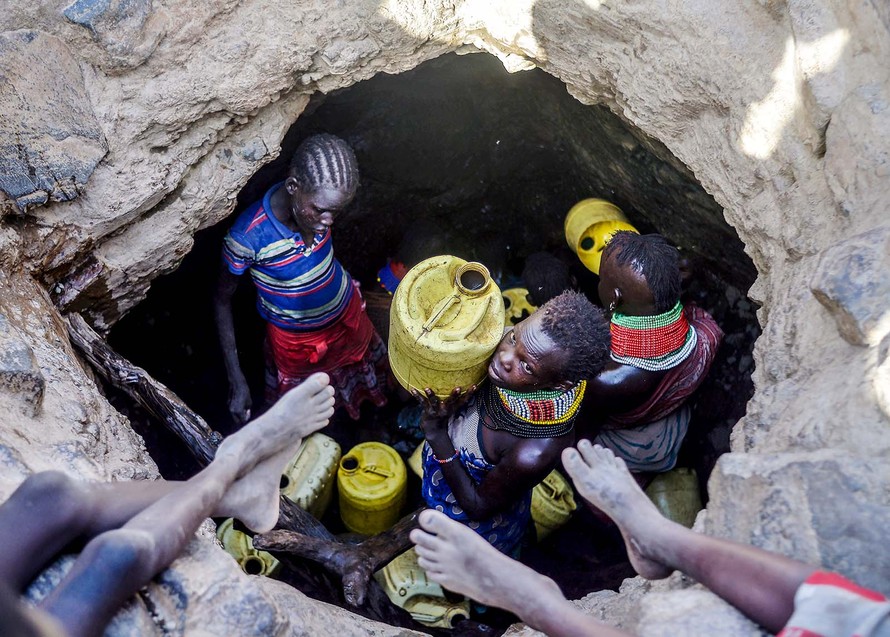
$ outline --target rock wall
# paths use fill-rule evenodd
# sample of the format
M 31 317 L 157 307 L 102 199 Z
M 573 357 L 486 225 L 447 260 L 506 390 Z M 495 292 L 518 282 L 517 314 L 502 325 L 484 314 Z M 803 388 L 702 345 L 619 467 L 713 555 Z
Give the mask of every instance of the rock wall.
M 510 71 L 537 66 L 559 78 L 580 102 L 602 104 L 668 150 L 721 205 L 759 271 L 750 296 L 759 302 L 763 334 L 755 347 L 755 395 L 734 433 L 733 452 L 721 458 L 710 484 L 711 502 L 699 525 L 705 531 L 819 562 L 890 594 L 890 556 L 879 533 L 890 517 L 890 293 L 890 228 L 885 203 L 890 197 L 890 66 L 890 12 L 879 0 L 711 0 L 627 3 L 604 0 L 387 1 L 290 3 L 271 0 L 56 2 L 7 3 L 0 15 L 0 110 L 0 190 L 0 262 L 3 266 L 0 335 L 6 354 L 0 376 L 2 477 L 5 493 L 28 472 L 55 465 L 88 478 L 151 477 L 156 473 L 138 438 L 104 400 L 70 350 L 54 307 L 84 310 L 99 329 L 106 329 L 143 297 L 153 278 L 174 268 L 190 248 L 194 232 L 229 215 L 237 193 L 253 173 L 277 155 L 282 137 L 315 92 L 345 87 L 380 72 L 397 73 L 448 51 L 494 53 Z M 653 587 L 630 582 L 628 592 L 583 601 L 586 607 L 643 634 L 691 634 L 713 618 L 729 636 L 756 632 L 706 593 L 677 577 Z M 211 581 L 188 577 L 198 614 Z M 223 559 L 212 551 L 182 568 L 191 573 Z M 288 590 L 292 616 L 314 605 Z

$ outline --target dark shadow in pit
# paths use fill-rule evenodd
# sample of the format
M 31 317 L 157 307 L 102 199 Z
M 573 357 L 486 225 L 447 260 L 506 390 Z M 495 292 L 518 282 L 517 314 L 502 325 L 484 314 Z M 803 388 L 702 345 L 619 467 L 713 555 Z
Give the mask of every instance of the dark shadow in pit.
M 695 468 L 703 486 L 718 456 L 729 450 L 729 434 L 752 395 L 752 349 L 759 332 L 752 303 L 744 296 L 756 273 L 733 229 L 724 222 L 722 210 L 662 144 L 629 127 L 605 107 L 582 105 L 567 94 L 564 84 L 539 70 L 508 75 L 495 57 L 446 55 L 397 76 L 382 75 L 314 101 L 285 137 L 281 157 L 258 172 L 240 193 L 238 212 L 282 177 L 288 159 L 300 141 L 314 132 L 325 131 L 344 137 L 353 145 L 359 161 L 362 183 L 358 196 L 334 229 L 337 257 L 366 290 L 377 289 L 376 274 L 411 222 L 424 218 L 449 235 L 449 251 L 465 258 L 480 259 L 501 277 L 502 288 L 517 284 L 524 257 L 538 250 L 565 251 L 562 221 L 567 210 L 581 198 L 604 197 L 618 204 L 641 232 L 661 232 L 681 248 L 695 270 L 685 297 L 709 311 L 727 334 L 705 385 L 698 392 L 681 463 Z M 176 272 L 155 280 L 146 300 L 117 324 L 110 334 L 111 346 L 169 386 L 215 429 L 228 434 L 227 383 L 213 321 L 212 298 L 222 239 L 234 217 L 196 235 L 194 247 Z M 618 533 L 582 511 L 565 527 L 524 553 L 523 560 L 556 580 L 568 596 L 576 599 L 596 589 L 615 588 L 632 573 Z M 365 405 L 359 425 L 338 413 L 330 430 L 345 449 L 366 439 L 383 440 L 406 452 L 416 443 L 416 433 L 397 428 L 398 400 L 381 411 Z M 262 404 L 262 324 L 255 311 L 252 285 L 244 280 L 233 303 L 243 368 L 251 385 L 255 405 Z M 136 409 L 118 397 L 114 403 L 130 415 L 166 478 L 184 478 L 198 469 L 180 443 L 154 426 Z M 596 295 L 596 278 L 573 259 L 584 290 L 593 299 Z M 342 531 L 334 508 L 324 519 L 331 531 Z

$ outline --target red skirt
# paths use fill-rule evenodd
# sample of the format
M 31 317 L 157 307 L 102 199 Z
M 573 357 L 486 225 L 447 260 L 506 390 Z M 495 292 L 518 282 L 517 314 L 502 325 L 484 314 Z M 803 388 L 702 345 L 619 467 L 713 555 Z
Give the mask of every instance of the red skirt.
M 366 399 L 378 406 L 385 405 L 390 373 L 386 348 L 367 316 L 361 296 L 357 290 L 337 323 L 321 330 L 306 332 L 288 331 L 268 323 L 266 345 L 266 398 L 270 403 L 314 373 L 325 372 L 330 376 L 337 406 L 343 406 L 354 420 L 359 418 L 359 405 Z

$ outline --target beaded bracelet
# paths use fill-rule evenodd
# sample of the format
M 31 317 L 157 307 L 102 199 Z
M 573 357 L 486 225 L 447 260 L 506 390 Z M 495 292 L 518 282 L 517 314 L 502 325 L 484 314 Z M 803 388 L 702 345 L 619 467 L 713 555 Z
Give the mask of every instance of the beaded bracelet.
M 455 448 L 454 454 L 450 457 L 446 459 L 438 459 L 433 451 L 432 455 L 434 460 L 441 465 L 447 464 L 455 460 L 459 455 L 459 451 Z

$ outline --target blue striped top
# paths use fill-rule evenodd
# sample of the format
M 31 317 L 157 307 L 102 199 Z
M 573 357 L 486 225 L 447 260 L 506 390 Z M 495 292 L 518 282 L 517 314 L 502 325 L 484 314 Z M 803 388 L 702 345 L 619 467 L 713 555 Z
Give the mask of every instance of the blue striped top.
M 315 246 L 308 252 L 299 233 L 289 229 L 273 215 L 269 199 L 284 182 L 280 182 L 268 190 L 262 200 L 251 205 L 240 215 L 224 239 L 223 256 L 230 272 L 241 276 L 248 268 L 257 290 L 257 308 L 263 318 L 281 328 L 296 331 L 313 331 L 329 326 L 339 318 L 354 294 L 351 277 L 334 257 L 330 229 L 315 236 Z

